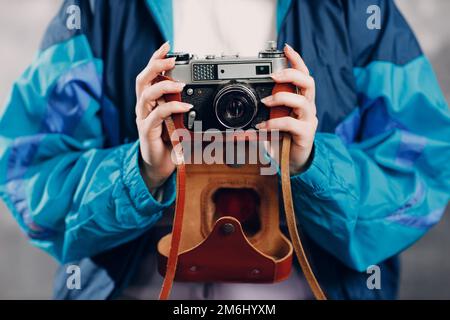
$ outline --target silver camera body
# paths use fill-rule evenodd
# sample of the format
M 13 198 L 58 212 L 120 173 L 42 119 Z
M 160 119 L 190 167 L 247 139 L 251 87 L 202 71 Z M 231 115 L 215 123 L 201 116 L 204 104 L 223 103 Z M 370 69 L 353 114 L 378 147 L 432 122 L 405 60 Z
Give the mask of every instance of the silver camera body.
M 195 106 L 184 116 L 184 126 L 190 130 L 194 130 L 194 121 L 202 121 L 202 131 L 213 129 L 223 131 L 229 129 L 250 129 L 260 122 L 269 119 L 270 114 L 269 109 L 259 101 L 263 98 L 270 95 L 275 84 L 269 74 L 279 71 L 288 67 L 288 63 L 282 51 L 277 50 L 275 42 L 270 41 L 266 50 L 261 51 L 257 57 L 221 56 L 208 55 L 202 59 L 187 53 L 172 53 L 167 57 L 176 57 L 176 66 L 165 75 L 186 84 L 181 94 L 182 100 Z

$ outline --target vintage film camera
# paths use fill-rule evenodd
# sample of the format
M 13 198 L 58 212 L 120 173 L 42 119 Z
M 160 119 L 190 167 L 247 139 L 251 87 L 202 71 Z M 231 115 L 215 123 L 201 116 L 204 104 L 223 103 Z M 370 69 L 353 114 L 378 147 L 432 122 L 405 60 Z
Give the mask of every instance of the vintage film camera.
M 203 59 L 199 59 L 187 53 L 176 53 L 168 55 L 176 58 L 176 67 L 166 74 L 171 78 L 187 84 L 181 95 L 182 101 L 192 104 L 194 108 L 184 115 L 183 122 L 184 127 L 190 130 L 194 130 L 194 121 L 201 121 L 203 131 L 210 129 L 224 130 L 229 129 L 255 129 L 255 125 L 270 118 L 270 110 L 261 103 L 261 99 L 272 94 L 274 83 L 270 77 L 271 73 L 287 68 L 287 62 L 283 52 L 276 49 L 276 42 L 270 41 L 266 50 L 261 51 L 257 57 L 221 56 L 208 55 Z M 285 110 L 286 116 L 289 111 Z

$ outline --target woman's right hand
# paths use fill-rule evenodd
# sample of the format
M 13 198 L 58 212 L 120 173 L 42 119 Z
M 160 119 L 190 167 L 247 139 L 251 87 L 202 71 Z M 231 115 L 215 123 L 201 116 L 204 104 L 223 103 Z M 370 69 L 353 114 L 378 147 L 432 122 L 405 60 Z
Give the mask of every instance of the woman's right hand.
M 161 99 L 165 94 L 181 92 L 185 84 L 178 82 L 167 80 L 156 83 L 152 85 L 152 81 L 160 74 L 171 69 L 175 66 L 175 58 L 164 58 L 171 48 L 167 41 L 153 54 L 148 64 L 140 74 L 136 77 L 136 121 L 139 135 L 141 156 L 140 167 L 141 173 L 150 191 L 152 191 L 163 185 L 167 178 L 172 174 L 175 169 L 175 165 L 171 158 L 171 145 L 163 141 L 162 136 L 164 119 L 175 113 L 181 113 L 189 111 L 192 105 L 185 103 L 174 101 L 166 103 L 161 103 Z

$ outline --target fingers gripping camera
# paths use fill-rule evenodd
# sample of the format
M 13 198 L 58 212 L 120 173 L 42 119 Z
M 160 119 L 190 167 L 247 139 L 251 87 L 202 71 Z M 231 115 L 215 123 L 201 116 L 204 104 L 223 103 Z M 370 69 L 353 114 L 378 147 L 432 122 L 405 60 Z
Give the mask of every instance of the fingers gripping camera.
M 222 131 L 229 129 L 256 129 L 256 125 L 271 118 L 289 115 L 289 110 L 285 108 L 267 108 L 260 100 L 272 94 L 275 86 L 270 74 L 279 71 L 288 67 L 288 63 L 283 52 L 276 49 L 275 42 L 270 41 L 268 47 L 259 53 L 258 57 L 220 56 L 209 55 L 201 59 L 186 53 L 172 53 L 167 56 L 176 58 L 176 63 L 174 68 L 165 75 L 170 78 L 187 84 L 181 94 L 181 100 L 194 106 L 190 112 L 184 114 L 181 122 L 184 127 L 192 131 L 196 129 L 193 122 L 202 121 L 201 130 L 216 129 Z M 292 91 L 293 88 L 283 88 L 278 87 L 278 91 Z

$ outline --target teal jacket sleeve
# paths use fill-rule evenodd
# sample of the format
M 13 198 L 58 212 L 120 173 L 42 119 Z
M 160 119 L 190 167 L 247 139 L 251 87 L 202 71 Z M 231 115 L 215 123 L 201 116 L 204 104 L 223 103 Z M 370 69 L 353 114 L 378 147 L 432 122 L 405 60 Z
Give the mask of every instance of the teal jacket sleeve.
M 348 1 L 348 20 L 349 40 L 354 51 L 354 71 L 355 87 L 358 94 L 358 105 L 336 129 L 334 133 L 317 133 L 312 163 L 306 171 L 292 178 L 292 184 L 296 213 L 303 228 L 318 244 L 353 269 L 364 271 L 369 265 L 376 264 L 400 252 L 415 242 L 440 220 L 450 197 L 450 113 L 429 61 L 421 52 L 412 32 L 392 1 L 376 1 L 381 9 L 382 26 L 380 30 L 365 29 L 366 9 L 374 1 Z
M 94 56 L 86 36 L 82 33 L 78 33 L 39 52 L 31 65 L 14 84 L 8 101 L 0 113 L 0 195 L 34 245 L 46 251 L 60 261 L 66 262 L 93 255 L 138 237 L 158 221 L 164 210 L 174 201 L 175 193 L 174 179 L 170 179 L 165 185 L 163 202 L 156 201 L 149 192 L 141 176 L 138 165 L 139 149 L 138 142 L 105 149 L 105 134 L 99 115 L 105 106 L 106 98 L 102 92 L 103 62 Z

